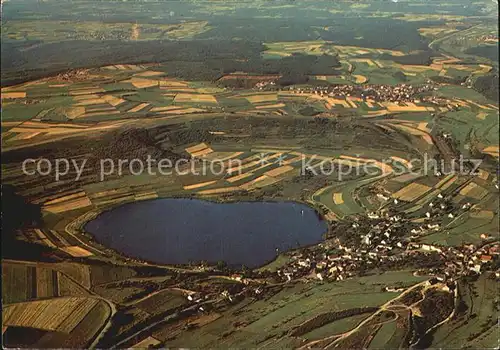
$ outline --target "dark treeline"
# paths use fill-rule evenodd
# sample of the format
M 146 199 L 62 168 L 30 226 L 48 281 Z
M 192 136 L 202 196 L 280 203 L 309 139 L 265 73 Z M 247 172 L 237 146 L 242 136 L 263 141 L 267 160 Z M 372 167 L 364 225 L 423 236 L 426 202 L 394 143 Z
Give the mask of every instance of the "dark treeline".
M 490 74 L 483 76 L 478 77 L 474 83 L 474 89 L 481 93 L 486 97 L 490 99 L 499 102 L 499 77 L 498 73 L 493 73 L 495 74 Z
M 266 60 L 261 57 L 260 52 L 264 50 L 263 45 L 255 42 L 239 41 L 200 40 L 185 42 L 158 41 L 138 42 L 106 41 L 71 41 L 49 44 L 2 44 L 2 86 L 12 85 L 34 79 L 52 75 L 72 69 L 124 63 L 140 63 L 163 62 L 168 75 L 189 80 L 204 80 L 215 81 L 225 74 L 240 71 L 262 74 L 281 74 L 283 85 L 304 82 L 308 74 L 336 74 L 333 68 L 341 65 L 335 56 L 317 56 L 295 55 L 278 60 Z
M 212 29 L 197 36 L 197 38 L 209 39 L 230 39 L 237 37 L 252 41 L 267 42 L 319 40 L 331 41 L 338 45 L 353 45 L 363 47 L 413 51 L 418 50 L 424 50 L 428 48 L 428 41 L 418 33 L 418 28 L 436 22 L 409 22 L 388 18 L 360 18 L 338 17 L 330 19 L 325 19 L 298 17 L 292 20 L 275 18 L 271 20 L 254 18 L 240 18 L 236 20 L 229 16 L 211 21 Z
M 212 76 L 203 65 L 211 60 L 258 58 L 263 48 L 262 44 L 243 41 L 212 41 L 181 42 L 161 41 L 128 42 L 118 41 L 68 41 L 57 43 L 44 44 L 30 43 L 3 43 L 1 50 L 2 58 L 2 85 L 9 85 L 41 77 L 55 74 L 71 69 L 87 67 L 96 67 L 113 64 L 128 63 L 172 62 L 174 74 L 176 66 L 175 62 L 179 62 L 177 69 L 189 76 L 197 76 L 202 81 L 207 75 Z M 199 76 L 198 71 L 205 72 L 205 76 Z M 181 64 L 186 62 L 186 68 Z
M 499 57 L 498 45 L 482 45 L 476 47 L 470 48 L 464 53 L 468 54 L 483 57 L 491 60 L 498 63 Z
M 379 59 L 386 60 L 390 60 L 400 64 L 417 65 L 430 65 L 432 62 L 432 57 L 440 56 L 439 53 L 428 50 L 423 50 L 416 53 L 409 54 L 404 56 L 393 56 L 388 54 L 384 54 L 379 57 Z
M 40 206 L 30 203 L 24 198 L 16 193 L 17 189 L 10 185 L 2 185 L 1 193 L 2 201 L 2 219 L 1 242 L 1 251 L 3 259 L 39 260 L 46 261 L 52 260 L 49 256 L 53 254 L 53 249 L 46 246 L 25 241 L 20 238 L 19 231 L 39 226 L 43 220 Z

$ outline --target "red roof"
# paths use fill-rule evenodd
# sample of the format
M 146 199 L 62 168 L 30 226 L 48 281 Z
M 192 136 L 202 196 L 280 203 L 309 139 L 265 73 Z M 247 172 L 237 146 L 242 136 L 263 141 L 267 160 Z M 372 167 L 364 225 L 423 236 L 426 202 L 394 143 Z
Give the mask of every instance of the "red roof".
M 481 255 L 480 260 L 483 261 L 489 261 L 493 258 L 489 255 Z

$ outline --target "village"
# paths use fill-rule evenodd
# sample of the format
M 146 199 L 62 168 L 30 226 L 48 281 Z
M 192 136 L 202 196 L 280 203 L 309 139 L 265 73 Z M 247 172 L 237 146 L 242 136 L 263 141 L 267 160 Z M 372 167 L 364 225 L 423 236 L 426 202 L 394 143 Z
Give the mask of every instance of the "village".
M 332 86 L 301 88 L 290 87 L 289 90 L 295 93 L 310 93 L 317 94 L 321 96 L 326 95 L 330 97 L 336 97 L 340 98 L 351 97 L 357 97 L 365 100 L 369 98 L 377 102 L 385 101 L 392 102 L 414 102 L 418 95 L 438 89 L 430 82 L 419 86 L 415 86 L 407 84 L 393 85 L 370 85 L 370 84 L 358 86 L 359 85 L 332 85 Z
M 353 99 L 358 101 L 375 103 L 382 102 L 395 103 L 401 105 L 408 103 L 424 103 L 441 107 L 445 107 L 450 110 L 456 110 L 460 108 L 460 104 L 450 102 L 450 100 L 436 95 L 432 93 L 437 90 L 439 85 L 429 80 L 425 84 L 417 85 L 409 84 L 387 85 L 375 85 L 369 84 L 357 85 L 339 84 L 324 86 L 308 86 L 300 87 L 294 85 L 282 88 L 278 87 L 274 81 L 260 81 L 253 88 L 260 91 L 282 91 L 294 94 L 306 96 L 312 94 L 322 97 L 328 97 L 340 99 Z M 470 85 L 470 79 L 466 83 Z
M 264 269 L 239 271 L 235 270 L 226 277 L 232 280 L 243 283 L 244 287 L 233 291 L 225 290 L 218 296 L 231 302 L 241 299 L 245 295 L 255 297 L 265 294 L 265 286 L 281 285 L 300 281 L 325 283 L 334 282 L 387 271 L 412 270 L 414 275 L 425 276 L 451 286 L 461 277 L 476 277 L 489 271 L 496 279 L 500 279 L 500 245 L 494 237 L 483 236 L 481 245 L 467 244 L 460 246 L 445 246 L 425 243 L 421 243 L 419 239 L 442 229 L 443 221 L 452 219 L 472 209 L 471 202 L 456 206 L 449 199 L 439 195 L 433 202 L 429 203 L 423 218 L 415 218 L 397 210 L 391 206 L 387 206 L 379 211 L 356 217 L 350 222 L 339 223 L 332 230 L 333 235 L 320 244 L 311 247 L 303 248 L 284 253 L 287 259 L 286 263 L 272 271 Z M 197 303 L 214 296 L 210 291 L 187 295 L 188 300 Z M 211 273 L 218 273 L 218 268 L 204 265 L 196 269 Z M 396 199 L 389 204 L 399 204 Z

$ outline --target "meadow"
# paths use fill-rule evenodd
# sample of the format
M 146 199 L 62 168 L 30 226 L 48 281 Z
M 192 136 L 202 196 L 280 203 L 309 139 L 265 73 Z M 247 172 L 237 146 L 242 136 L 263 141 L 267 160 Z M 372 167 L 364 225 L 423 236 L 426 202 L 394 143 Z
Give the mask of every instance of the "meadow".
M 497 316 L 493 263 L 482 264 L 482 274 L 473 275 L 468 265 L 451 278 L 434 269 L 436 251 L 394 249 L 362 255 L 367 262 L 358 272 L 347 267 L 338 279 L 318 277 L 315 269 L 298 278 L 285 279 L 283 272 L 316 249 L 325 249 L 320 261 L 351 255 L 337 247 L 359 241 L 374 225 L 371 218 L 397 215 L 408 228 L 397 240 L 433 246 L 442 251 L 486 247 L 498 241 L 498 101 L 494 95 L 498 88 L 498 61 L 494 55 L 497 10 L 490 2 L 457 0 L 445 3 L 412 1 L 355 3 L 349 1 L 241 2 L 38 2 L 36 6 L 25 0 L 3 2 L 2 60 L 2 185 L 7 205 L 2 243 L 8 244 L 2 263 L 3 341 L 9 347 L 56 348 L 164 347 L 355 348 L 407 347 L 411 341 L 422 347 L 490 347 L 496 343 L 494 322 Z M 249 201 L 292 201 L 310 205 L 329 227 L 320 245 L 280 253 L 275 260 L 255 270 L 194 262 L 182 266 L 160 265 L 124 255 L 105 246 L 85 231 L 85 224 L 103 212 L 124 204 L 167 197 L 196 198 L 220 202 Z M 148 157 L 194 161 L 194 170 L 167 176 L 134 173 L 129 169 L 99 179 L 99 159 L 135 158 L 144 161 Z M 27 158 L 88 160 L 77 182 L 75 168 L 58 179 L 43 175 L 24 176 L 21 163 Z M 409 161 L 425 156 L 438 160 L 462 156 L 482 159 L 478 174 L 431 173 Z M 431 86 L 403 101 L 364 93 L 404 86 Z M 202 163 L 227 165 L 221 174 L 196 175 Z M 457 314 L 429 333 L 424 333 L 453 312 Z M 373 263 L 372 255 L 389 257 L 384 264 Z M 353 86 L 363 94 L 337 93 Z M 449 286 L 433 278 L 448 278 Z M 234 160 L 242 164 L 241 169 L 230 165 Z M 328 173 L 314 174 L 325 165 Z M 448 288 L 456 282 L 457 294 Z M 26 170 L 37 170 L 33 162 Z

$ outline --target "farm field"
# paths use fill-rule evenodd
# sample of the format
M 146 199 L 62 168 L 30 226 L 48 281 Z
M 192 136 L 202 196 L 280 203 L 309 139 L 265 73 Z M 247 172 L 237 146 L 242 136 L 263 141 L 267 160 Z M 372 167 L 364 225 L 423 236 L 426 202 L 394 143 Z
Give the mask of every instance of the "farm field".
M 409 348 L 494 348 L 498 345 L 499 203 L 498 5 L 494 2 L 457 0 L 442 2 L 416 1 L 173 1 L 21 1 L 2 1 L 2 331 L 2 343 L 9 348 L 68 348 L 111 349 L 134 348 L 384 349 Z M 232 208 L 244 207 L 240 221 Z M 146 254 L 157 248 L 162 257 Z M 91 228 L 99 224 L 102 236 Z M 173 206 L 157 207 L 167 200 Z

